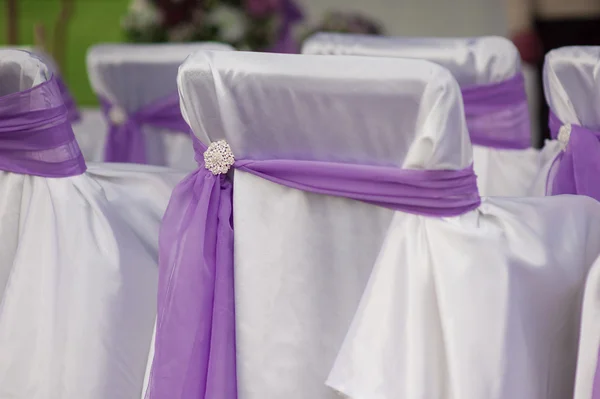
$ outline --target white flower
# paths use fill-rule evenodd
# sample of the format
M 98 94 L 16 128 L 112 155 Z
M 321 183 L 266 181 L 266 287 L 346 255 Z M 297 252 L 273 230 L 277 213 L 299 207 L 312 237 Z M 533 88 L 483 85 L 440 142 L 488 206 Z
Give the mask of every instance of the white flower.
M 240 40 L 245 33 L 247 21 L 246 16 L 241 10 L 224 4 L 220 4 L 212 10 L 210 12 L 206 17 L 206 21 L 209 23 L 219 27 L 222 39 L 228 42 L 234 42 Z
M 142 30 L 162 24 L 162 16 L 159 10 L 148 0 L 133 0 L 129 6 L 128 14 L 123 18 L 122 24 L 125 29 L 132 30 Z

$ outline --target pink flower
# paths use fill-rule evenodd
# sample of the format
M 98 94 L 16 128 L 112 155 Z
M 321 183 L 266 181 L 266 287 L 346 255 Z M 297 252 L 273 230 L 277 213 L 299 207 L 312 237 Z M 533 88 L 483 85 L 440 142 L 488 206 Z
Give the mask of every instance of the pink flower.
M 274 13 L 279 9 L 281 1 L 279 0 L 244 0 L 245 9 L 251 16 L 256 17 L 264 17 Z

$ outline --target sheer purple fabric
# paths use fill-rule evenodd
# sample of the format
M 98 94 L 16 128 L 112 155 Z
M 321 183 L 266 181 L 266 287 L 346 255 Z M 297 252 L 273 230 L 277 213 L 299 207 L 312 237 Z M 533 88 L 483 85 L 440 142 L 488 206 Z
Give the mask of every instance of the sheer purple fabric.
M 71 123 L 77 122 L 81 120 L 81 116 L 78 109 L 76 104 L 68 88 L 63 80 L 60 76 L 57 76 L 56 79 L 63 101 L 68 111 L 68 116 Z
M 597 366 L 596 364 L 596 369 L 593 382 L 592 395 L 592 399 L 600 399 L 600 353 L 599 351 Z
M 488 147 L 503 149 L 525 149 L 530 147 L 531 141 L 529 112 L 523 76 L 519 74 L 508 80 L 494 84 L 473 86 L 462 89 L 467 124 L 472 144 Z
M 205 168 L 202 154 L 206 148 L 195 138 L 194 143 L 199 169 L 188 176 L 175 188 L 162 223 L 159 240 L 159 279 L 158 310 L 155 351 L 147 395 L 151 399 L 233 399 L 237 397 L 233 264 L 232 183 L 228 175 L 214 175 Z M 237 160 L 233 167 L 285 186 L 311 192 L 353 199 L 414 214 L 438 217 L 459 215 L 479 207 L 480 199 L 472 166 L 464 170 L 404 170 L 393 167 L 370 166 L 323 162 L 274 159 L 276 160 Z
M 302 20 L 303 18 L 303 14 L 297 4 L 292 0 L 284 0 L 281 4 L 281 16 L 282 20 L 280 26 L 278 34 L 278 39 L 274 46 L 271 48 L 271 52 L 282 53 L 299 53 L 299 47 L 297 42 L 294 38 L 292 30 L 294 24 Z
M 174 94 L 158 100 L 128 115 L 123 115 L 124 121 L 116 120 L 114 112 L 117 108 L 121 112 L 125 112 L 103 98 L 99 98 L 102 108 L 109 125 L 109 129 L 105 151 L 105 162 L 137 163 L 147 164 L 145 138 L 142 128 L 148 126 L 170 130 L 176 132 L 189 132 L 189 128 L 180 111 L 178 92 Z
M 577 125 L 570 125 L 571 129 L 570 136 L 563 151 L 557 157 L 552 165 L 547 186 L 547 191 L 549 195 L 571 194 L 586 195 L 600 201 L 600 182 L 598 176 L 600 176 L 600 133 Z M 563 124 L 551 111 L 549 121 L 552 139 L 558 139 L 560 129 Z
M 79 175 L 85 172 L 86 166 L 83 156 L 76 141 L 68 116 L 68 111 L 64 104 L 56 78 L 52 76 L 50 80 L 30 89 L 0 97 L 0 170 L 24 174 L 46 177 L 63 177 Z

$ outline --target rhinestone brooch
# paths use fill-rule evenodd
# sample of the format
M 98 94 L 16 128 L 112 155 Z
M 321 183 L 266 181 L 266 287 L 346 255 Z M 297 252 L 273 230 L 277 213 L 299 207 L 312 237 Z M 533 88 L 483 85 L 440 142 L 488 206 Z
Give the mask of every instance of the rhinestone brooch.
M 117 106 L 112 106 L 109 112 L 108 116 L 110 120 L 114 125 L 119 126 L 123 125 L 127 120 L 127 115 L 126 113 L 121 107 Z
M 224 140 L 220 140 L 210 144 L 208 148 L 204 153 L 204 158 L 205 168 L 210 171 L 213 175 L 226 174 L 234 163 L 235 159 L 229 144 Z
M 560 144 L 563 151 L 565 150 L 569 142 L 572 129 L 571 124 L 567 124 L 560 127 L 558 135 L 558 140 Z

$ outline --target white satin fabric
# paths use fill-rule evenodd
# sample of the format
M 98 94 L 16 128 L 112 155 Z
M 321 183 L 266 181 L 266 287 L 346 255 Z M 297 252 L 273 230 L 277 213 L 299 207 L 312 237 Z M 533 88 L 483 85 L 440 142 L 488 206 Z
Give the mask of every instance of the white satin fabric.
M 158 228 L 172 189 L 183 173 L 164 168 L 135 165 L 89 165 L 87 172 L 78 176 L 63 178 L 46 178 L 0 171 L 0 397 L 15 399 L 129 399 L 140 396 L 151 338 L 156 306 Z M 28 89 L 46 80 L 50 75 L 47 67 L 38 59 L 22 51 L 1 51 L 0 56 L 0 95 Z
M 22 50 L 5 48 L 0 50 L 0 96 L 11 94 L 41 84 L 51 77 L 52 72 L 40 58 Z
M 87 58 L 89 78 L 94 91 L 125 111 L 131 113 L 159 99 L 176 93 L 176 79 L 178 67 L 191 52 L 203 50 L 229 51 L 233 48 L 226 44 L 208 43 L 176 44 L 116 44 L 95 46 L 89 50 Z M 189 171 L 197 166 L 194 160 L 190 139 L 187 134 L 149 127 L 145 127 L 148 164 L 168 166 Z M 102 161 L 107 129 L 107 121 L 102 125 L 105 129 L 100 136 L 93 119 L 96 116 L 90 113 L 84 121 L 86 126 L 76 128 L 78 141 L 83 143 L 82 150 L 87 159 Z M 93 138 L 82 138 L 88 125 L 92 127 L 88 133 Z
M 109 126 L 100 108 L 84 107 L 79 107 L 81 120 L 72 124 L 74 132 L 84 158 L 88 162 L 102 162 L 104 159 L 105 146 L 107 134 Z
M 600 252 L 600 204 L 587 198 L 570 196 L 534 199 L 484 199 L 480 208 L 459 217 L 431 218 L 394 211 L 351 200 L 313 194 L 281 186 L 244 172 L 234 171 L 235 271 L 238 399 L 335 399 L 338 392 L 352 399 L 563 399 L 572 394 L 581 297 L 586 272 Z M 225 138 L 238 159 L 299 159 L 385 165 L 421 169 L 462 169 L 473 161 L 458 84 L 447 70 L 426 61 L 388 58 L 202 52 L 189 57 L 180 69 L 178 80 L 184 117 L 204 144 Z
M 600 79 L 598 72 L 600 65 L 600 47 L 567 47 L 550 52 L 546 57 L 544 71 L 544 84 L 546 99 L 551 108 L 562 122 L 579 125 L 594 130 L 600 130 Z M 590 399 L 592 395 L 592 386 L 598 360 L 600 344 L 600 264 L 596 264 L 588 276 L 583 307 L 582 329 L 580 340 L 576 387 L 575 399 Z M 546 178 L 551 163 L 561 149 L 557 141 L 548 141 L 543 151 L 547 154 L 548 161 L 545 173 L 541 175 L 540 180 Z
M 443 66 L 451 72 L 462 87 L 495 83 L 509 79 L 521 71 L 520 57 L 514 45 L 506 39 L 498 37 L 462 38 L 429 38 L 385 37 L 362 35 L 319 33 L 305 41 L 302 52 L 306 54 L 326 54 L 413 58 L 425 59 Z M 531 194 L 531 186 L 538 169 L 538 151 L 532 148 L 524 150 L 497 149 L 475 145 L 473 149 L 474 165 L 481 194 L 485 196 L 526 196 Z

